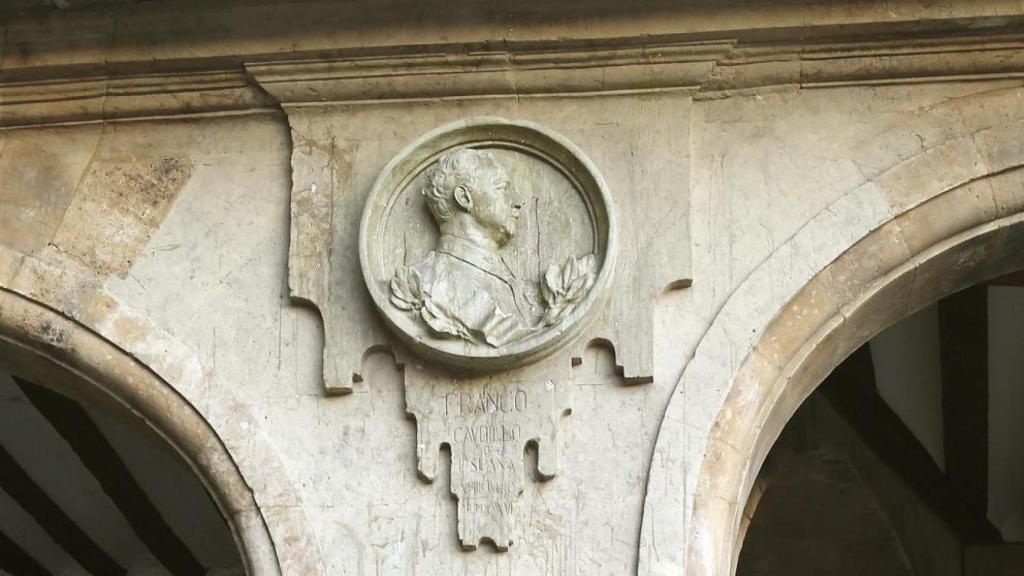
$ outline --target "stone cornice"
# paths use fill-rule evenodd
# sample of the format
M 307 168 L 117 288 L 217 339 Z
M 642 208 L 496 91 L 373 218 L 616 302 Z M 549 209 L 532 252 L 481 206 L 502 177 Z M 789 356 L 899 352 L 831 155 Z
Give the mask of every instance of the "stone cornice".
M 555 45 L 518 47 L 508 43 L 504 50 L 425 52 L 397 55 L 271 62 L 246 65 L 250 74 L 283 105 L 314 105 L 326 103 L 492 96 L 527 96 L 675 89 L 690 90 L 706 98 L 748 89 L 776 86 L 811 88 L 847 85 L 1016 78 L 1024 75 L 1024 34 L 930 38 L 900 38 L 862 42 L 744 43 L 734 39 L 685 41 L 645 38 L 643 43 L 627 41 L 566 47 Z
M 700 98 L 712 98 L 748 90 L 775 87 L 815 88 L 850 85 L 1009 79 L 1024 76 L 1024 33 L 990 32 L 970 35 L 896 36 L 886 39 L 789 42 L 749 42 L 733 38 L 701 39 L 670 37 L 621 38 L 610 40 L 395 47 L 383 50 L 297 56 L 287 60 L 254 59 L 240 64 L 223 62 L 214 69 L 158 72 L 151 70 L 104 73 L 104 69 L 64 70 L 55 77 L 47 77 L 45 68 L 34 70 L 31 77 L 7 73 L 0 81 L 0 127 L 5 128 L 139 118 L 234 113 L 330 103 L 498 96 L 526 97 L 557 94 L 583 94 L 661 90 L 688 90 Z
M 9 80 L 0 83 L 0 127 L 12 127 L 60 124 L 159 116 L 172 116 L 265 109 L 273 107 L 274 103 L 243 71 L 236 68 L 232 70 L 118 75 L 108 75 L 95 72 L 47 79 Z

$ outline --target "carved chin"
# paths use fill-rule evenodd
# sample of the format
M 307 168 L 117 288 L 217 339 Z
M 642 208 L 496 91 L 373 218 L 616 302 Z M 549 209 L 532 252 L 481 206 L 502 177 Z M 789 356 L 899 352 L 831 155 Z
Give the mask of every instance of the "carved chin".
M 504 226 L 499 229 L 497 237 L 498 243 L 503 245 L 504 244 L 511 240 L 514 235 L 514 230 L 512 227 Z

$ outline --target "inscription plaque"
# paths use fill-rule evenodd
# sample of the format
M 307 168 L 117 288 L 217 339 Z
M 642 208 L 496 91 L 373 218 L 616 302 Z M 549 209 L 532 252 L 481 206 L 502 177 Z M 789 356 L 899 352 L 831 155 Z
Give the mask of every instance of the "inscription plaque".
M 451 489 L 458 500 L 458 532 L 463 548 L 473 549 L 482 541 L 489 541 L 499 550 L 506 550 L 515 539 L 518 498 L 524 487 L 524 452 L 529 443 L 537 447 L 537 471 L 542 479 L 551 479 L 557 472 L 557 434 L 559 417 L 571 411 L 565 383 L 537 378 L 521 381 L 485 378 L 454 380 L 441 374 L 428 375 L 420 374 L 420 385 L 406 388 L 407 403 L 418 424 L 417 445 L 418 467 L 421 476 L 430 482 L 436 478 L 438 457 L 442 445 L 449 445 L 451 453 Z

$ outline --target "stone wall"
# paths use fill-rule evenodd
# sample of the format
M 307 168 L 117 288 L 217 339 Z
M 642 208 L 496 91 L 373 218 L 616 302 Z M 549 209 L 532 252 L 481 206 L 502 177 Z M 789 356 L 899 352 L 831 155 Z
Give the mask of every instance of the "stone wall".
M 1019 265 L 1023 98 L 1019 2 L 910 3 L 791 6 L 782 2 L 655 7 L 626 14 L 601 6 L 554 7 L 551 14 L 510 10 L 502 19 L 469 7 L 438 29 L 431 7 L 385 6 L 380 13 L 299 3 L 278 6 L 187 8 L 168 22 L 164 6 L 98 8 L 81 14 L 15 15 L 5 24 L 0 95 L 0 284 L 3 297 L 47 309 L 144 365 L 203 417 L 251 492 L 265 528 L 239 529 L 240 539 L 268 533 L 274 553 L 248 556 L 253 573 L 318 574 L 727 574 L 732 567 L 746 494 L 772 441 L 802 399 L 836 363 L 874 333 L 961 284 Z M 643 183 L 615 202 L 645 194 L 689 232 L 653 246 L 676 275 L 636 304 L 636 323 L 648 313 L 649 378 L 633 378 L 620 353 L 631 344 L 600 338 L 575 342 L 575 361 L 565 363 L 573 413 L 560 419 L 558 476 L 542 481 L 530 449 L 515 541 L 508 551 L 461 549 L 447 468 L 433 484 L 417 477 L 417 425 L 407 414 L 403 351 L 368 346 L 349 395 L 327 395 L 323 371 L 337 351 L 324 348 L 327 312 L 291 298 L 289 245 L 295 241 L 296 151 L 309 143 L 298 138 L 331 122 L 346 127 L 345 107 L 388 111 L 360 130 L 360 154 L 328 157 L 329 181 L 345 182 L 350 170 L 368 185 L 395 148 L 452 119 L 485 115 L 532 120 L 569 135 L 612 181 Z M 654 155 L 656 165 L 681 167 L 682 178 L 644 180 L 629 172 Z M 640 158 L 618 152 L 613 145 L 652 135 L 667 144 Z M 619 257 L 637 262 L 647 254 L 634 238 L 645 231 L 641 217 Z M 338 307 L 365 297 L 357 281 L 335 296 Z M 217 476 L 190 447 L 182 448 L 198 468 Z M 350 239 L 329 248 L 357 254 Z M 658 97 L 681 104 L 657 108 Z

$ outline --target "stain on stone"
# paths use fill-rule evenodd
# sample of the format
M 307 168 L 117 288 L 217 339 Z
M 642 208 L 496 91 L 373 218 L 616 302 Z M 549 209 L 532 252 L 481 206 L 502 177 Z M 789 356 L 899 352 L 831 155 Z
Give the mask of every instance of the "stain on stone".
M 179 158 L 166 157 L 151 159 L 119 161 L 109 160 L 94 162 L 76 192 L 53 242 L 60 250 L 91 268 L 99 275 L 115 275 L 124 277 L 142 249 L 165 217 L 177 195 L 191 177 L 193 166 L 191 161 Z
M 89 158 L 100 136 L 99 128 L 82 127 L 76 129 L 25 131 L 0 135 L 0 201 L 0 243 L 26 254 L 39 250 L 51 240 L 64 217 Z
M 34 329 L 29 328 L 28 333 L 33 334 L 40 344 L 52 350 L 67 350 L 70 346 L 70 335 L 67 330 L 46 320 L 42 320 Z

